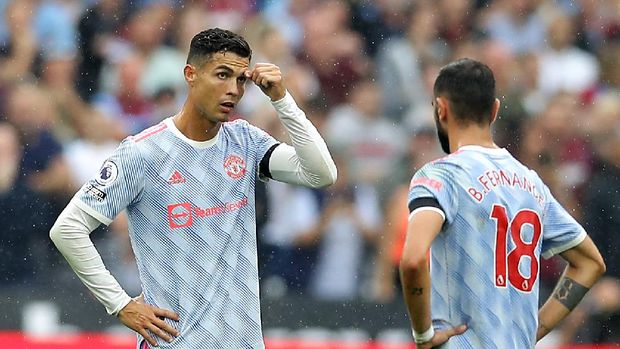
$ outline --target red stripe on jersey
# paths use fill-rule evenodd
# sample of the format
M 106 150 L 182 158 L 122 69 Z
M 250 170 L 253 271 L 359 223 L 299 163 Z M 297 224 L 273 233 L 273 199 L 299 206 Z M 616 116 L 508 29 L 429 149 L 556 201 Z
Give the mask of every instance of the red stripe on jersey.
M 143 140 L 166 129 L 167 125 L 163 122 L 160 123 L 144 130 L 136 135 L 133 136 L 132 139 L 134 142 L 138 142 Z

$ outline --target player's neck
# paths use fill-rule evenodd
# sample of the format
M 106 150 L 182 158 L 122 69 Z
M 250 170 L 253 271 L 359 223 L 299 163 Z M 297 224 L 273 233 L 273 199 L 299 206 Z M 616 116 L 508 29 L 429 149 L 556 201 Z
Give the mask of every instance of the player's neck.
M 219 121 L 215 123 L 212 121 L 202 117 L 195 111 L 189 110 L 185 107 L 173 117 L 173 121 L 178 130 L 189 139 L 200 142 L 210 140 L 216 136 L 221 124 Z
M 470 127 L 460 128 L 454 132 L 454 136 L 450 137 L 450 142 L 451 152 L 455 152 L 457 150 L 462 146 L 473 145 L 479 146 L 487 148 L 499 148 L 494 142 L 489 128 L 483 128 L 475 126 L 468 126 Z

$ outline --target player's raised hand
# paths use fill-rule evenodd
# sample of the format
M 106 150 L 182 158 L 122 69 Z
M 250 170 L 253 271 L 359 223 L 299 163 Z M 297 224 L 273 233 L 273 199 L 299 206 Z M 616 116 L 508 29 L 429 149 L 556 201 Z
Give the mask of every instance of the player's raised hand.
M 281 99 L 285 96 L 286 90 L 283 84 L 282 74 L 279 67 L 270 63 L 256 63 L 252 69 L 245 72 L 247 78 L 251 79 L 273 102 Z
M 462 326 L 455 327 L 442 331 L 436 331 L 434 337 L 428 342 L 416 344 L 416 349 L 431 349 L 437 346 L 439 346 L 445 343 L 452 337 L 464 333 L 467 329 L 467 325 L 460 325 Z
M 176 329 L 165 322 L 162 318 L 168 318 L 177 321 L 179 320 L 179 315 L 169 310 L 163 309 L 144 303 L 142 293 L 139 297 L 135 298 L 122 309 L 118 315 L 119 320 L 126 326 L 142 335 L 148 342 L 152 346 L 158 346 L 156 341 L 149 333 L 149 331 L 168 342 L 172 341 L 173 337 L 177 337 L 179 333 Z

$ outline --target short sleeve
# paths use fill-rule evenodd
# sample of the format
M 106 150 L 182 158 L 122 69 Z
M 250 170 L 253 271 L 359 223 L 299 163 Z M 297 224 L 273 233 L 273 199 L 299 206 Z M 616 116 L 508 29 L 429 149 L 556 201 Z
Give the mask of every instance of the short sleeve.
M 454 181 L 454 176 L 452 172 L 456 170 L 455 166 L 438 162 L 427 164 L 414 175 L 411 181 L 410 186 L 408 200 L 408 206 L 417 199 L 426 198 L 433 198 L 439 203 L 448 223 L 451 223 L 456 215 L 458 207 L 458 193 Z
M 133 203 L 137 202 L 144 186 L 144 171 L 143 160 L 137 147 L 133 141 L 126 139 L 120 144 L 111 157 L 103 163 L 97 175 L 86 183 L 82 187 L 75 196 L 77 205 L 102 223 L 109 225 L 118 213 Z
M 546 200 L 545 209 L 543 217 L 543 237 L 541 254 L 546 259 L 571 248 L 579 244 L 585 239 L 587 235 L 584 229 L 557 201 L 551 194 L 548 188 L 545 185 L 544 189 L 546 193 Z

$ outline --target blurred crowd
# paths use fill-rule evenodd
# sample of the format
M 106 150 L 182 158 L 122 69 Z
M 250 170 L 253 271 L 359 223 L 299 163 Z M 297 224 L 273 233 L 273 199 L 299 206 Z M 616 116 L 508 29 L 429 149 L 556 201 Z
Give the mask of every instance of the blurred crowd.
M 0 0 L 0 267 L 0 286 L 44 284 L 71 272 L 49 243 L 48 231 L 60 211 L 83 182 L 90 178 L 123 138 L 176 113 L 187 92 L 182 71 L 192 36 L 205 28 L 217 26 L 243 34 L 253 47 L 253 62 L 269 61 L 282 67 L 288 89 L 326 139 L 339 168 L 337 184 L 319 191 L 273 182 L 257 184 L 258 233 L 262 288 L 265 297 L 300 295 L 319 300 L 361 300 L 388 302 L 400 299 L 397 269 L 406 229 L 408 181 L 418 167 L 443 155 L 436 140 L 431 102 L 433 81 L 441 65 L 465 56 L 486 62 L 494 71 L 502 107 L 494 129 L 496 141 L 537 172 L 574 217 L 584 224 L 606 259 L 608 273 L 558 332 L 558 342 L 620 342 L 620 252 L 615 242 L 620 238 L 620 35 L 620 0 L 133 0 Z M 129 243 L 125 219 L 121 216 L 110 226 L 92 234 L 110 270 L 130 292 L 137 293 L 140 287 Z M 236 113 L 285 142 L 287 137 L 266 97 L 250 84 Z M 541 264 L 541 296 L 548 295 L 564 265 L 556 257 Z

